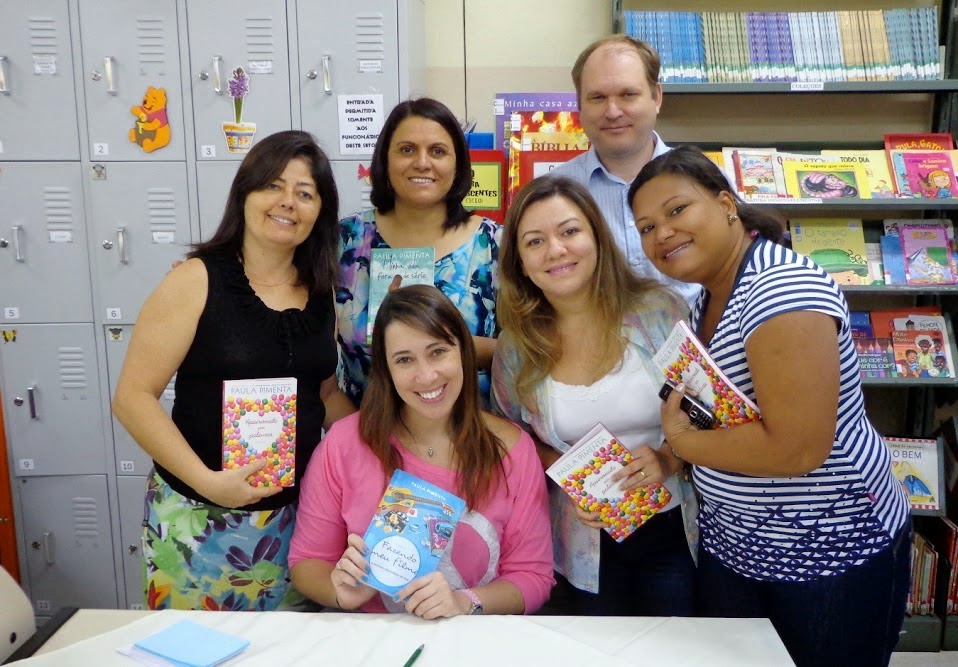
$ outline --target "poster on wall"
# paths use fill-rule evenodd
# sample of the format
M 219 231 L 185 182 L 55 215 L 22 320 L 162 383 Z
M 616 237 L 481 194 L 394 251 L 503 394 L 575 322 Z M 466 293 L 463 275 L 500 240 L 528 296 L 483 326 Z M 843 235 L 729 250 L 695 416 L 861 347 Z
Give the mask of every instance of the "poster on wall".
M 351 94 L 353 95 L 338 95 L 339 137 L 339 147 L 341 155 L 371 155 L 384 122 L 383 94 Z

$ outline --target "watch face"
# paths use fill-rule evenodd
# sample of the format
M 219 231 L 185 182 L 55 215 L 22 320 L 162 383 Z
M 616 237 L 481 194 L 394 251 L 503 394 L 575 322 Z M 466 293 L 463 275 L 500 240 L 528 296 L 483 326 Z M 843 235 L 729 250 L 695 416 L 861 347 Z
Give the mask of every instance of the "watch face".
M 470 615 L 483 615 L 483 609 L 481 604 L 473 603 L 470 611 Z

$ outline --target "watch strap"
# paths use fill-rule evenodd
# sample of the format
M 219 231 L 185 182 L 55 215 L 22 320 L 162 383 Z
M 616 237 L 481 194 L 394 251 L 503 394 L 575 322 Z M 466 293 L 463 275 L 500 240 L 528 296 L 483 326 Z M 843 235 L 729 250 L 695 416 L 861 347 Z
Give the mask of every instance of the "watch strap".
M 460 590 L 470 601 L 472 606 L 469 612 L 470 615 L 479 615 L 483 613 L 483 608 L 481 600 L 475 592 L 470 589 L 466 588 Z

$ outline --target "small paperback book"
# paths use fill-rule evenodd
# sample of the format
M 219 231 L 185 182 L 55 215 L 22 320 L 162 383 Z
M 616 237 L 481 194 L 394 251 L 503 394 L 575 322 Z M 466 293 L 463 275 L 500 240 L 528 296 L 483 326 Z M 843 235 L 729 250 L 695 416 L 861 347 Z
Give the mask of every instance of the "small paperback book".
M 128 649 L 120 649 L 120 652 L 136 659 L 144 652 L 151 656 L 158 656 L 169 664 L 191 667 L 214 667 L 245 650 L 250 644 L 249 640 L 229 634 L 208 626 L 188 620 L 181 620 L 166 628 L 136 642 Z
M 912 509 L 939 511 L 941 505 L 939 486 L 939 475 L 940 471 L 937 441 L 933 439 L 914 439 L 891 437 L 883 437 L 885 442 L 891 453 L 892 471 L 903 487 L 908 496 Z
M 433 285 L 435 281 L 435 250 L 429 247 L 415 248 L 376 248 L 371 250 L 368 310 L 367 317 L 367 345 L 371 345 L 375 319 L 381 304 L 390 290 L 401 286 L 418 285 Z
M 710 410 L 715 418 L 715 428 L 725 428 L 761 419 L 758 406 L 735 386 L 707 353 L 704 346 L 684 321 L 678 321 L 669 337 L 652 359 L 653 364 L 663 372 L 664 380 L 675 386 L 684 382 L 686 394 L 696 398 Z
M 629 491 L 623 491 L 620 483 L 612 482 L 610 477 L 632 461 L 631 452 L 601 424 L 597 424 L 594 428 L 576 443 L 546 470 L 548 476 L 554 481 L 584 510 L 599 513 L 602 521 L 607 524 L 605 529 L 618 543 L 624 540 L 670 502 L 672 496 L 666 487 L 659 483 L 636 487 Z
M 223 381 L 223 470 L 238 468 L 260 459 L 267 459 L 267 465 L 252 477 L 254 486 L 276 486 L 289 487 L 295 485 L 295 463 L 297 396 L 297 379 L 292 377 Z
M 789 223 L 793 250 L 808 257 L 833 277 L 836 283 L 843 285 L 862 285 L 871 283 L 867 259 L 867 251 L 861 219 L 821 218 L 810 218 L 804 219 L 792 218 Z
M 396 470 L 391 478 L 363 539 L 369 552 L 370 575 L 368 585 L 392 596 L 413 580 L 435 571 L 452 538 L 456 526 L 465 508 L 465 501 L 451 493 L 402 470 Z
M 900 225 L 899 229 L 905 266 L 906 284 L 913 285 L 940 284 L 955 284 L 958 280 L 955 271 L 946 228 L 939 225 Z

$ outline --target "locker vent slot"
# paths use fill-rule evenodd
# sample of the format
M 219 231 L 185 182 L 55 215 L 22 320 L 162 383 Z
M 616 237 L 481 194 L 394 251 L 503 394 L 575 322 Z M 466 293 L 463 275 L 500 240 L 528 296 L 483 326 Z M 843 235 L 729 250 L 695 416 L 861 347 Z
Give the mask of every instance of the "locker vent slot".
M 356 58 L 363 60 L 385 60 L 384 34 L 385 24 L 383 13 L 370 12 L 357 14 L 354 23 L 356 47 Z
M 74 533 L 77 538 L 95 538 L 99 537 L 97 505 L 96 500 L 92 498 L 88 498 L 79 497 L 73 499 L 72 505 L 74 524 Z
M 48 231 L 73 231 L 74 227 L 72 193 L 69 187 L 54 187 L 45 187 L 43 193 L 45 217 Z
M 31 52 L 32 56 L 58 56 L 57 41 L 58 35 L 55 17 L 35 17 L 29 19 L 29 37 Z
M 171 233 L 176 232 L 176 211 L 174 191 L 172 188 L 147 188 L 147 195 L 150 233 L 162 232 Z
M 273 61 L 275 57 L 275 44 L 273 18 L 269 16 L 250 16 L 245 18 L 245 28 L 247 61 Z
M 60 388 L 67 390 L 87 389 L 87 374 L 84 351 L 81 347 L 64 347 L 57 348 L 60 376 Z
M 136 21 L 136 33 L 137 55 L 140 73 L 144 75 L 155 74 L 165 74 L 165 68 L 167 55 L 166 42 L 166 31 L 163 17 L 139 17 Z

